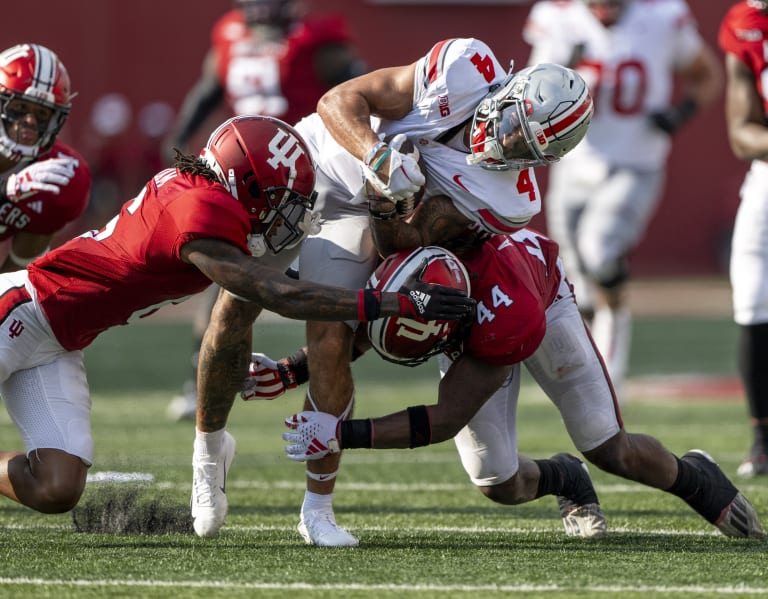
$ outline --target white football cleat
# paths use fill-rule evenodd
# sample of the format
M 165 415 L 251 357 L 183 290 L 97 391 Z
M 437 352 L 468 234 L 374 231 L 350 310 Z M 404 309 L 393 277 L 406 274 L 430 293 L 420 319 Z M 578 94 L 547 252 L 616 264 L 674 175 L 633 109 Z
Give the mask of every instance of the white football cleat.
M 297 528 L 299 532 L 307 544 L 336 547 L 348 546 L 350 547 L 359 545 L 359 541 L 356 537 L 337 525 L 333 512 L 329 511 L 319 510 L 302 513 L 300 522 Z
M 593 503 L 579 506 L 564 497 L 557 497 L 563 523 L 565 530 L 567 536 L 577 536 L 586 538 L 595 537 L 601 537 L 607 535 L 607 523 L 606 518 L 599 504 Z
M 216 535 L 224 523 L 228 508 L 227 498 L 225 492 L 227 474 L 234 458 L 236 445 L 234 437 L 225 430 L 220 452 L 215 462 L 207 462 L 199 460 L 193 456 L 193 486 L 191 502 L 191 512 L 195 533 L 201 537 L 210 537 Z

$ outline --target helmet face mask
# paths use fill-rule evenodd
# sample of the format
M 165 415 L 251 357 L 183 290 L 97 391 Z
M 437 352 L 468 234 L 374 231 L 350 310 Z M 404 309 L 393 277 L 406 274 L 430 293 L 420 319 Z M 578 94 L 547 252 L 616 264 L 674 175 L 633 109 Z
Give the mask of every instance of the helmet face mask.
M 0 52 L 0 155 L 15 161 L 34 158 L 51 147 L 69 115 L 71 104 L 70 80 L 67 71 L 59 59 L 50 49 L 34 44 L 21 44 Z M 30 131 L 36 131 L 34 139 L 29 136 Z
M 456 342 L 464 331 L 464 321 L 452 320 L 429 321 L 399 317 L 385 317 L 367 323 L 367 332 L 373 348 L 385 360 L 405 366 L 416 366 L 427 361 L 431 357 L 445 351 Z M 470 293 L 470 280 L 466 269 L 455 255 L 441 247 L 427 246 L 390 255 L 371 276 L 367 286 L 384 291 L 398 291 L 408 277 L 419 272 L 421 280 L 453 287 Z
M 500 86 L 485 97 L 475 110 L 470 138 L 471 155 L 467 159 L 468 164 L 475 164 L 490 170 L 519 170 L 555 162 L 576 146 L 586 133 L 592 116 L 592 101 L 585 82 L 574 70 L 558 65 L 546 63 L 529 67 L 509 76 Z
M 314 190 L 315 172 L 310 153 L 304 141 L 294 129 L 280 120 L 267 116 L 248 115 L 231 118 L 213 132 L 200 156 L 217 174 L 220 181 L 244 207 L 251 223 L 252 233 L 249 239 L 249 246 L 254 256 L 263 255 L 267 249 L 274 254 L 296 245 L 305 234 L 315 232 L 315 220 L 311 214 L 316 195 Z

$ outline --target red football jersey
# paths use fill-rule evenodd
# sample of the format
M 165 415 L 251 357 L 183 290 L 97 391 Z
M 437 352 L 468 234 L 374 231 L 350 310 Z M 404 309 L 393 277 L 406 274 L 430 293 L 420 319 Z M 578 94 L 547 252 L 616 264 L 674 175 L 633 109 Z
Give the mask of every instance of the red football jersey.
M 718 41 L 721 48 L 725 53 L 733 54 L 755 74 L 755 78 L 760 95 L 763 100 L 764 110 L 768 115 L 768 90 L 765 82 L 768 52 L 768 15 L 746 1 L 742 1 L 730 8 L 721 24 Z
M 211 36 L 211 43 L 216 52 L 218 62 L 217 70 L 229 104 L 235 114 L 256 113 L 277 117 L 292 125 L 307 115 L 315 112 L 317 101 L 329 87 L 315 75 L 314 61 L 316 49 L 327 44 L 346 44 L 350 39 L 343 19 L 335 16 L 311 17 L 295 26 L 282 42 L 265 42 L 255 39 L 244 21 L 242 11 L 233 9 L 221 17 L 214 25 Z
M 24 231 L 29 233 L 42 235 L 55 233 L 82 214 L 88 205 L 92 177 L 89 167 L 81 155 L 66 144 L 56 141 L 48 152 L 39 156 L 36 161 L 62 157 L 71 157 L 77 160 L 75 174 L 66 185 L 60 186 L 60 194 L 48 192 L 37 192 L 15 203 L 0 207 L 0 241 L 13 237 L 17 232 Z
M 558 264 L 558 246 L 554 241 L 530 229 L 523 229 L 511 235 L 497 235 L 460 258 L 470 274 L 471 295 L 477 302 L 476 320 L 463 344 L 463 350 L 491 364 L 500 365 L 516 364 L 530 357 L 540 345 L 546 331 L 546 310 L 555 301 L 563 275 Z
M 155 311 L 162 304 L 184 299 L 207 288 L 212 282 L 194 266 L 181 261 L 180 248 L 186 243 L 197 238 L 215 238 L 231 243 L 247 253 L 247 237 L 251 229 L 245 208 L 222 186 L 200 177 L 183 174 L 174 168 L 157 173 L 137 197 L 125 203 L 119 214 L 100 230 L 91 231 L 70 241 L 40 257 L 28 266 L 29 278 L 36 290 L 39 301 L 59 342 L 68 350 L 83 349 L 100 333 L 113 326 L 127 324 L 130 319 L 143 317 Z

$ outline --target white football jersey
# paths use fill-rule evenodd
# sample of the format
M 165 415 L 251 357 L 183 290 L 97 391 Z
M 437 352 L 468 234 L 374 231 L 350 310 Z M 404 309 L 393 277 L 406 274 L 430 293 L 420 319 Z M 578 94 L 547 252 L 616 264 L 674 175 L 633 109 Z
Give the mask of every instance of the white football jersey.
M 421 165 L 427 181 L 426 196 L 444 194 L 450 196 L 458 210 L 485 229 L 495 233 L 509 233 L 527 224 L 541 209 L 541 201 L 533 170 L 515 171 L 491 171 L 465 162 L 469 152 L 461 140 L 461 130 L 473 117 L 475 108 L 490 90 L 502 82 L 507 73 L 486 44 L 478 40 L 457 38 L 440 41 L 419 61 L 416 69 L 413 108 L 403 119 L 395 121 L 371 118 L 371 126 L 384 139 L 402 132 L 417 146 L 421 154 Z M 362 164 L 338 144 L 327 131 L 318 115 L 314 114 L 298 123 L 297 128 L 309 145 L 319 168 L 332 180 L 344 186 L 352 194 L 351 203 L 365 202 Z
M 524 39 L 533 46 L 529 63 L 554 62 L 573 66 L 587 82 L 594 102 L 595 112 L 586 138 L 563 160 L 577 161 L 598 160 L 609 164 L 651 169 L 661 168 L 669 151 L 670 137 L 651 125 L 648 114 L 669 108 L 674 86 L 674 72 L 690 64 L 700 51 L 703 43 L 685 0 L 632 0 L 617 24 L 609 28 L 600 24 L 581 0 L 559 1 L 544 0 L 533 6 L 523 31 Z

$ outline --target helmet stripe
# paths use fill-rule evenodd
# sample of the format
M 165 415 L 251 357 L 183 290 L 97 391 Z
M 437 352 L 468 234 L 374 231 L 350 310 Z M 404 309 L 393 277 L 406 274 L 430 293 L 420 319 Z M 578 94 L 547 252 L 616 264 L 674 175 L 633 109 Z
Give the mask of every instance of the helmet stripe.
M 35 64 L 35 69 L 33 77 L 33 86 L 41 91 L 43 91 L 50 97 L 52 102 L 55 103 L 52 93 L 55 77 L 55 73 L 56 65 L 51 52 L 36 44 L 29 44 L 34 54 Z
M 550 120 L 544 128 L 545 136 L 556 139 L 560 136 L 581 124 L 587 118 L 589 118 L 592 112 L 592 99 L 585 87 L 581 95 L 571 108 L 554 119 Z

